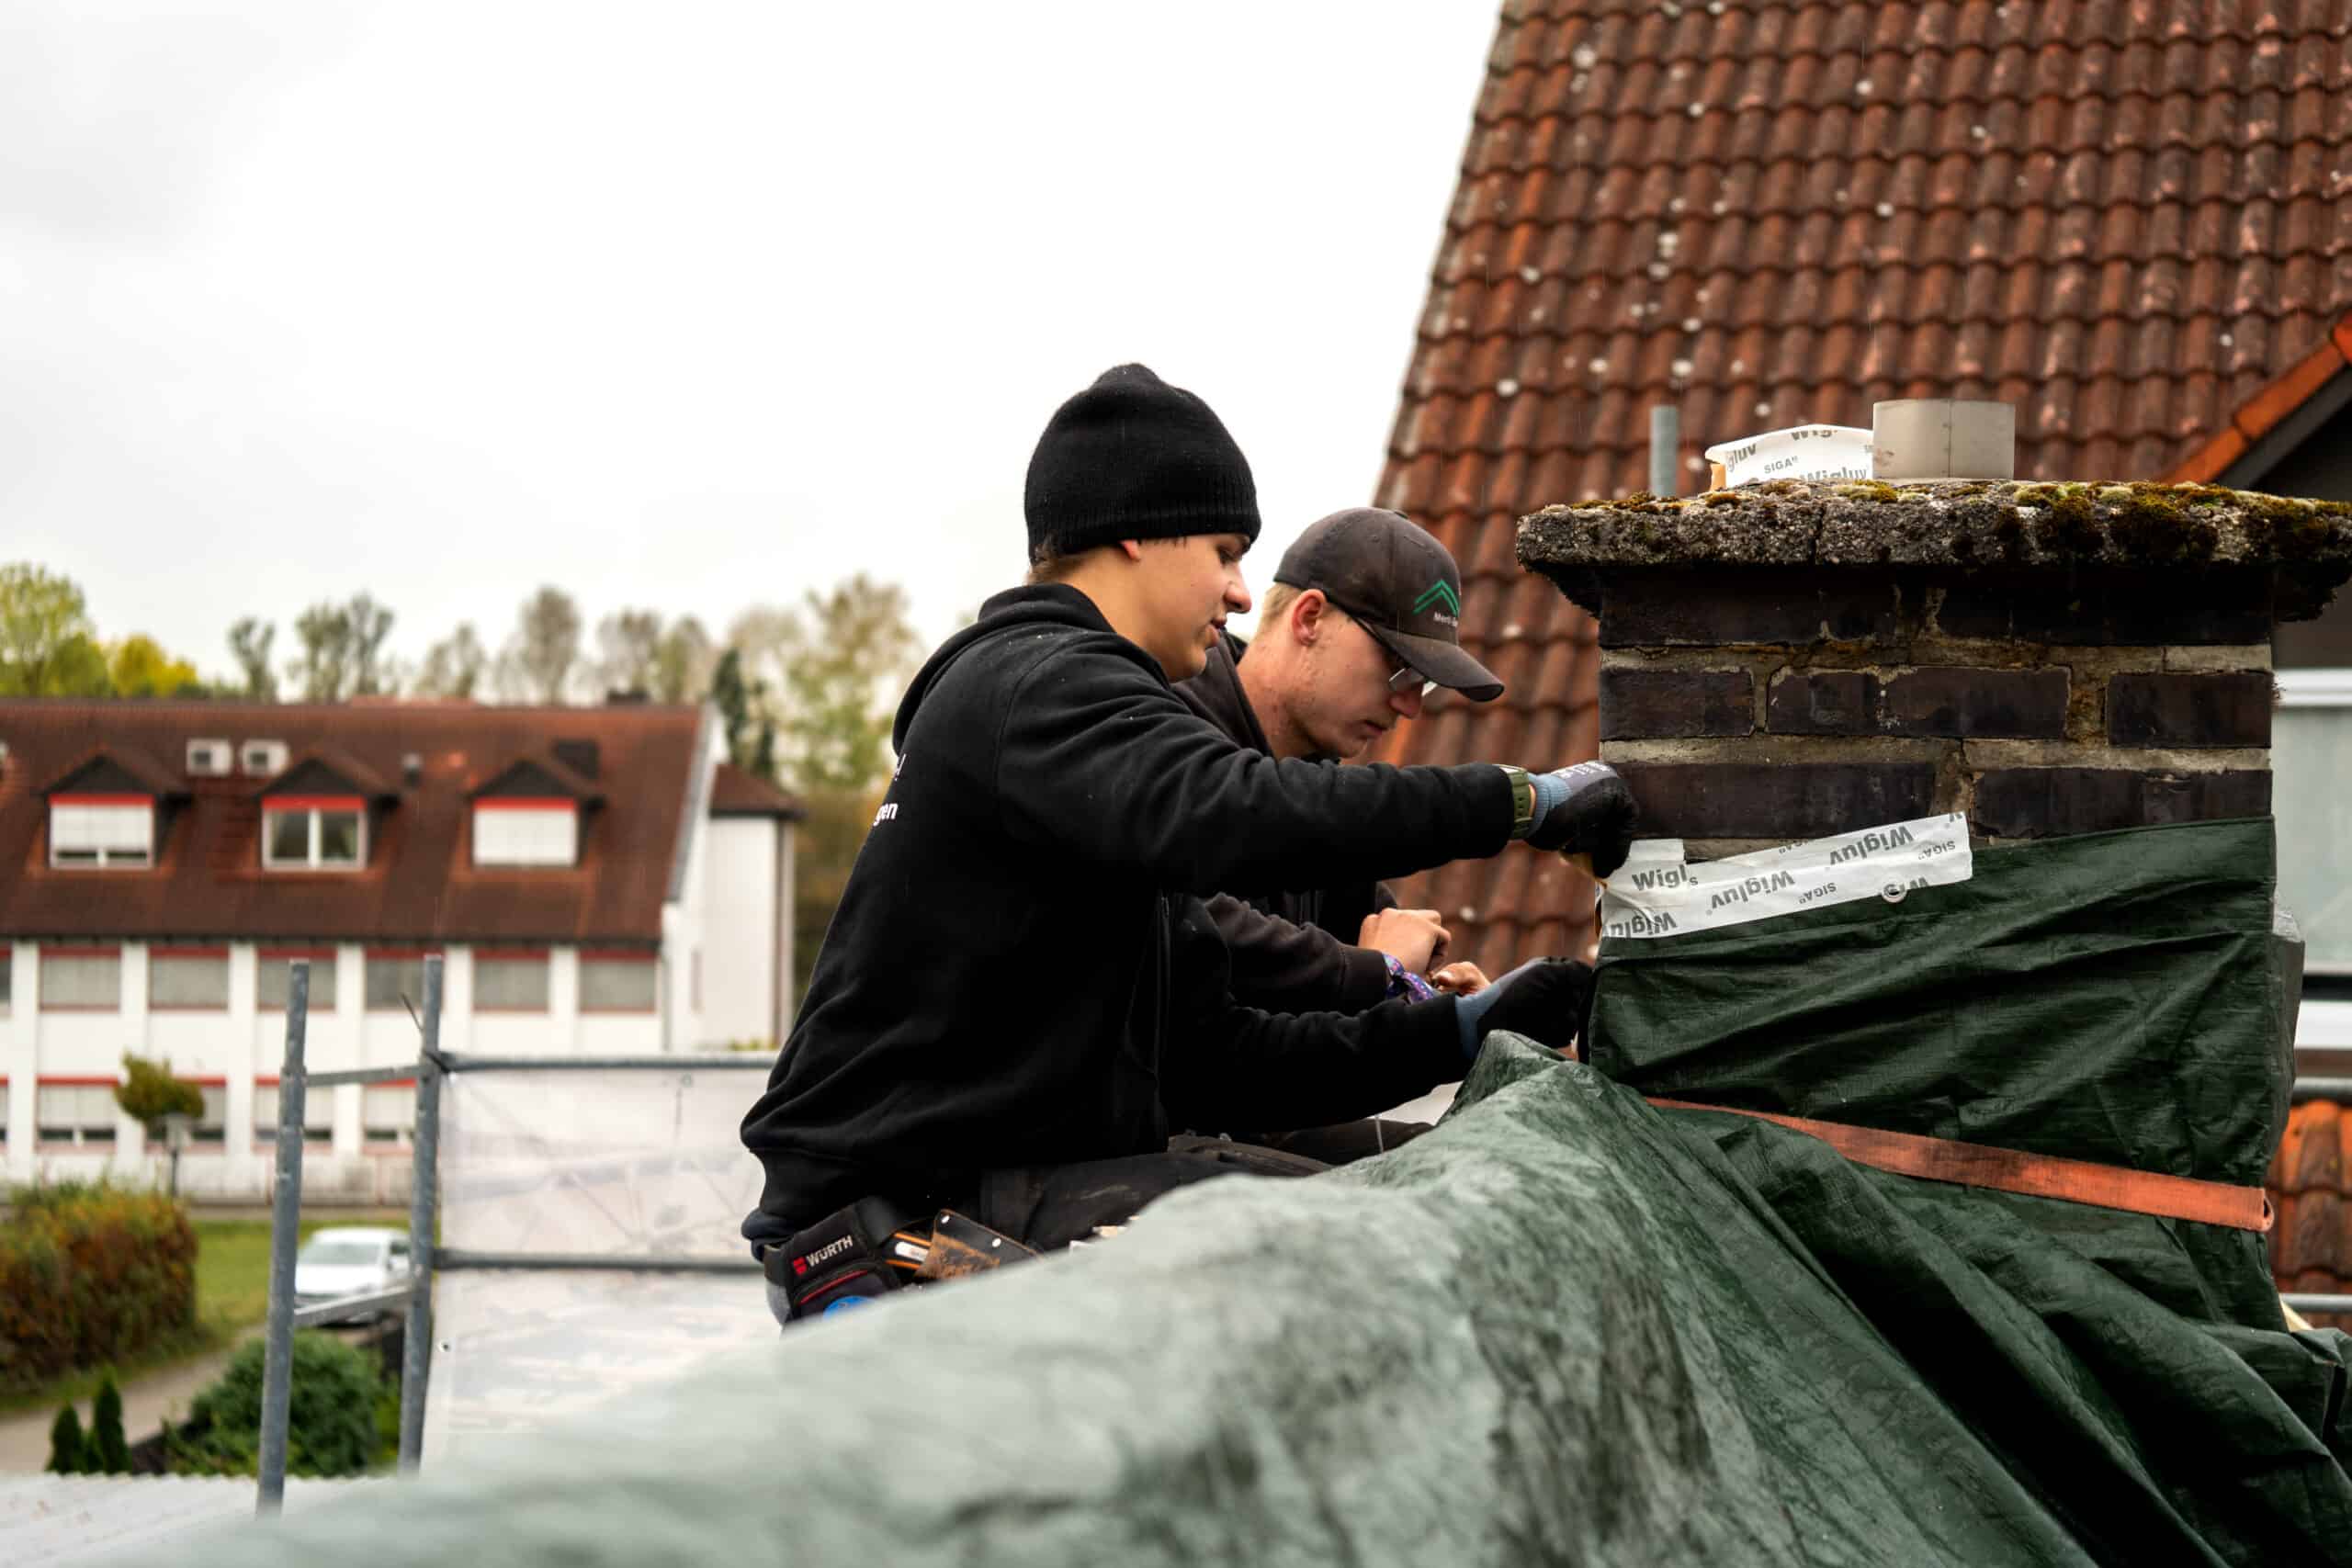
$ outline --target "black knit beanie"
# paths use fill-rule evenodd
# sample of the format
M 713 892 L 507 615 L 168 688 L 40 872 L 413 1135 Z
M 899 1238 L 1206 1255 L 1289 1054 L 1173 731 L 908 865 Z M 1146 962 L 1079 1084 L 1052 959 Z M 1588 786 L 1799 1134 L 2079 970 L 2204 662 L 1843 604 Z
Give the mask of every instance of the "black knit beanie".
M 1035 449 L 1027 471 L 1024 503 L 1032 562 L 1132 538 L 1160 538 L 1205 534 L 1238 533 L 1254 541 L 1261 529 L 1252 477 L 1244 456 L 1207 403 L 1193 393 L 1169 385 L 1145 366 L 1131 363 L 1110 369 L 1057 410 Z

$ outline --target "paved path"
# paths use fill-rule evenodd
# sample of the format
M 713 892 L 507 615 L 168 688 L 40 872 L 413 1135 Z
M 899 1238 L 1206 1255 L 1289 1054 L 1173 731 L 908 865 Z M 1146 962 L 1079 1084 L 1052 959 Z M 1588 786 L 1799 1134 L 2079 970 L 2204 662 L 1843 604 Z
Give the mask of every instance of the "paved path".
M 197 1393 L 218 1378 L 233 1350 L 233 1346 L 141 1376 L 122 1387 L 126 1438 L 133 1445 L 156 1433 L 164 1418 L 186 1419 Z M 46 1465 L 56 1408 L 28 1410 L 0 1417 L 0 1472 L 39 1472 Z M 87 1398 L 76 1405 L 86 1433 L 92 1418 Z M 261 1332 L 256 1326 L 241 1334 L 239 1342 Z

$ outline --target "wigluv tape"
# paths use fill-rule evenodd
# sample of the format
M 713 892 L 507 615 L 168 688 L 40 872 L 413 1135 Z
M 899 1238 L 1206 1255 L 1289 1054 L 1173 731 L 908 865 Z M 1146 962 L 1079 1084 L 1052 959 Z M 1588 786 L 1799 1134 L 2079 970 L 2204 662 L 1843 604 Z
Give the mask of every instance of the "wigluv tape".
M 1602 935 L 1611 938 L 1657 938 L 1766 919 L 1814 908 L 1873 898 L 1898 903 L 1911 889 L 1968 881 L 1973 874 L 1965 816 L 1951 814 L 1882 826 L 1695 864 L 1686 862 L 1682 840 L 1638 840 L 1605 888 L 1600 908 Z

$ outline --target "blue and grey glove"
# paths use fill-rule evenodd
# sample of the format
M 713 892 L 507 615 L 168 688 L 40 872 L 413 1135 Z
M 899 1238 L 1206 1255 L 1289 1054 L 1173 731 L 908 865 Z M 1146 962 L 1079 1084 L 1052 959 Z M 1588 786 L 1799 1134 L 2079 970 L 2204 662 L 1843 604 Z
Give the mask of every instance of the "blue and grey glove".
M 1464 1060 L 1474 1060 L 1486 1036 L 1499 1028 L 1521 1033 L 1564 1053 L 1570 1050 L 1582 1029 L 1592 991 L 1593 971 L 1589 965 L 1569 959 L 1537 959 L 1516 967 L 1472 997 L 1456 999 L 1456 1017 Z
M 1590 855 L 1595 876 L 1606 878 L 1623 863 L 1632 842 L 1635 810 L 1631 793 L 1614 769 L 1594 761 L 1547 773 L 1532 774 L 1510 769 L 1521 814 L 1514 834 L 1539 849 Z

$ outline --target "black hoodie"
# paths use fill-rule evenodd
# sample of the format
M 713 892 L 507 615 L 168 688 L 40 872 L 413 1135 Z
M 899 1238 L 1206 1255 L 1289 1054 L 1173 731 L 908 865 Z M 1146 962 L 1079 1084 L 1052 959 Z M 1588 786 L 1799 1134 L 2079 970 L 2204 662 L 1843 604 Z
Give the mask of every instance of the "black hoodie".
M 743 1227 L 752 1241 L 776 1239 L 867 1193 L 935 1197 L 965 1191 L 980 1169 L 1114 1157 L 1162 1148 L 1171 1116 L 1185 1125 L 1312 1126 L 1374 1113 L 1460 1073 L 1453 1002 L 1385 1005 L 1361 1015 L 1270 1016 L 1233 1004 L 1222 949 L 1198 899 L 1170 895 L 1396 874 L 1501 850 L 1513 824 L 1512 785 L 1501 768 L 1329 768 L 1238 749 L 1179 702 L 1152 657 L 1117 634 L 1076 589 L 1053 584 L 1003 592 L 932 656 L 904 697 L 894 727 L 895 777 L 851 874 L 778 1066 L 741 1130 L 767 1173 L 763 1203 Z
M 1253 886 L 1239 893 L 1221 892 L 1207 900 L 1207 908 L 1229 953 L 1234 996 L 1245 1004 L 1283 1011 L 1325 1010 L 1357 1012 L 1381 1002 L 1388 984 L 1385 962 L 1380 952 L 1354 945 L 1365 917 L 1397 903 L 1385 886 L 1365 878 L 1348 883 L 1290 892 Z M 1227 633 L 1210 649 L 1202 673 L 1174 686 L 1176 695 L 1238 745 L 1271 754 L 1272 747 L 1241 683 L 1238 665 L 1248 644 Z

